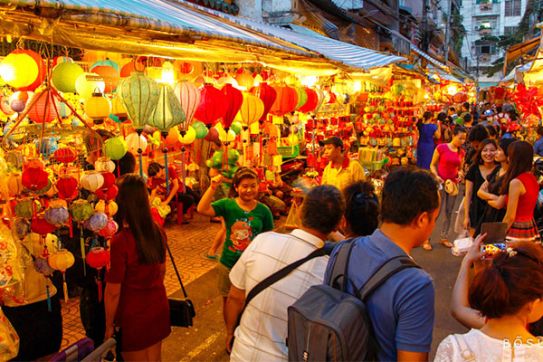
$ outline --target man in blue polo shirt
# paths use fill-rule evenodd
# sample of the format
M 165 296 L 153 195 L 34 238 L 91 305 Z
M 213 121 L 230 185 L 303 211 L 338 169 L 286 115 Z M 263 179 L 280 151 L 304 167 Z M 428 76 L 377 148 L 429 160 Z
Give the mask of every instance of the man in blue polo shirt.
M 438 184 L 428 171 L 400 169 L 388 175 L 382 192 L 381 213 L 382 225 L 371 236 L 357 238 L 350 257 L 348 274 L 352 282 L 347 292 L 354 295 L 353 286 L 360 289 L 375 271 L 388 260 L 399 255 L 409 255 L 412 249 L 421 245 L 432 234 L 439 212 Z M 422 269 L 409 268 L 401 271 L 391 277 L 366 300 L 367 309 L 379 347 L 378 357 L 380 361 L 427 361 L 431 347 L 434 318 L 434 286 L 430 275 Z M 327 280 L 338 250 L 337 247 L 331 255 L 324 281 Z

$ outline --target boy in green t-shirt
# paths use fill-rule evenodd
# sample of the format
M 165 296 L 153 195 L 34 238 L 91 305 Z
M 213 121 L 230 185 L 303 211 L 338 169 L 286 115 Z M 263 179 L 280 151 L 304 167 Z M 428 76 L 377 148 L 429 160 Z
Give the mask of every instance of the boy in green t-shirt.
M 243 252 L 256 235 L 273 229 L 273 217 L 269 208 L 257 200 L 258 194 L 258 176 L 255 171 L 249 168 L 244 167 L 237 170 L 232 180 L 232 185 L 237 195 L 233 198 L 225 198 L 212 203 L 213 196 L 216 190 L 221 184 L 224 176 L 218 175 L 212 178 L 210 187 L 206 191 L 198 204 L 197 211 L 204 215 L 212 217 L 219 216 L 223 217 L 226 227 L 226 237 L 218 267 L 219 275 L 218 287 L 225 303 L 230 289 L 229 271 L 237 261 Z

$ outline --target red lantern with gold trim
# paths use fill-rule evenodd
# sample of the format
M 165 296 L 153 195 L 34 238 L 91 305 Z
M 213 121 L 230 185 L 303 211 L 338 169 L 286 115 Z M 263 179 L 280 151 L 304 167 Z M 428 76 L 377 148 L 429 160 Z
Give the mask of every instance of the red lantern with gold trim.
M 65 200 L 71 200 L 78 196 L 78 183 L 77 179 L 71 176 L 63 176 L 57 181 L 56 186 L 58 193 L 58 197 Z
M 225 115 L 228 105 L 228 101 L 224 94 L 221 91 L 210 84 L 205 84 L 200 93 L 200 103 L 195 113 L 194 117 L 204 123 L 209 127 L 216 124 Z
M 22 173 L 22 182 L 23 186 L 29 190 L 34 191 L 40 190 L 44 188 L 48 185 L 48 173 L 41 168 L 33 167 L 26 167 Z
M 225 97 L 227 101 L 227 105 L 222 122 L 223 126 L 227 131 L 229 129 L 235 117 L 239 111 L 243 102 L 243 96 L 241 91 L 235 88 L 230 84 L 226 84 L 221 90 Z
M 270 110 L 270 113 L 277 116 L 282 116 L 295 110 L 298 102 L 298 96 L 296 91 L 294 88 L 287 86 L 278 86 L 273 88 L 277 91 L 277 97 L 275 101 Z
M 261 117 L 260 116 L 260 121 L 265 121 L 266 117 L 277 98 L 277 91 L 273 87 L 269 86 L 266 82 L 262 82 L 259 86 L 252 89 L 252 93 L 260 98 L 264 104 L 264 111 Z
M 64 148 L 60 148 L 54 152 L 54 158 L 59 162 L 67 164 L 67 163 L 74 162 L 77 158 L 77 153 L 73 148 L 67 147 L 62 147 Z

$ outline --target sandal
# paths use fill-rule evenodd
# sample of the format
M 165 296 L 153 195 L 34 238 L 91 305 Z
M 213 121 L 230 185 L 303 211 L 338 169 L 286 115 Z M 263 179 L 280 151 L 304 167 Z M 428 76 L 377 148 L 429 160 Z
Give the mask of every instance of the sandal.
M 217 261 L 218 255 L 212 255 L 208 253 L 205 253 L 203 256 L 207 259 L 215 261 L 216 259 Z
M 422 248 L 426 251 L 432 251 L 433 249 L 432 245 L 429 243 L 424 243 L 422 246 Z
M 453 245 L 449 240 L 445 239 L 441 239 L 440 242 L 444 247 L 451 248 L 453 247 Z

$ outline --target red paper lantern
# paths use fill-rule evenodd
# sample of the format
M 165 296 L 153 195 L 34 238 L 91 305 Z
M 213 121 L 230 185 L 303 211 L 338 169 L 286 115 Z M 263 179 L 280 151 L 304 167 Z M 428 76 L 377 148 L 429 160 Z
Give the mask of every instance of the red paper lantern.
M 287 86 L 278 86 L 273 88 L 277 91 L 277 97 L 270 110 L 270 113 L 277 116 L 282 116 L 288 113 L 293 112 L 296 108 L 298 100 L 298 96 L 296 91 L 294 88 Z
M 110 260 L 110 251 L 102 247 L 95 247 L 90 249 L 86 257 L 86 263 L 93 268 L 98 269 L 104 268 L 109 264 Z
M 34 216 L 31 223 L 31 231 L 40 235 L 45 235 L 54 232 L 56 228 L 55 226 L 47 222 L 44 217 L 40 217 Z
M 32 191 L 36 191 L 45 188 L 48 184 L 48 173 L 41 168 L 35 167 L 26 167 L 22 173 L 22 183 L 24 187 Z
M 223 118 L 226 112 L 228 104 L 228 100 L 221 91 L 210 84 L 205 84 L 200 93 L 200 103 L 195 113 L 195 118 L 203 122 L 209 127 L 217 123 L 219 119 Z
M 113 219 L 109 219 L 105 227 L 101 229 L 98 233 L 101 236 L 107 239 L 113 237 L 118 230 L 118 225 Z
M 117 87 L 120 80 L 120 76 L 118 71 L 114 67 L 106 65 L 98 65 L 90 69 L 91 72 L 98 74 L 103 78 L 105 83 L 105 87 L 104 92 L 109 93 L 113 92 Z
M 71 200 L 78 196 L 78 182 L 76 178 L 69 176 L 64 176 L 59 179 L 56 184 L 56 187 L 58 191 L 58 197 L 65 200 Z
M 40 123 L 48 123 L 59 117 L 58 111 L 60 108 L 60 104 L 53 96 L 52 92 L 49 90 L 45 90 L 35 94 L 33 99 L 28 103 L 32 103 L 35 98 L 38 97 L 37 100 L 28 111 L 27 115 L 33 122 Z
M 275 89 L 267 84 L 266 82 L 262 82 L 258 87 L 253 88 L 252 93 L 257 96 L 263 101 L 264 105 L 264 112 L 260 119 L 261 121 L 265 120 L 270 110 L 277 98 L 277 93 Z
M 38 87 L 39 87 L 44 80 L 46 75 L 46 67 L 44 62 L 41 56 L 37 53 L 31 50 L 23 49 L 16 49 L 11 53 L 18 54 L 23 54 L 23 53 L 28 55 L 34 59 L 38 67 L 38 75 L 35 81 L 31 84 L 25 87 L 19 88 L 19 90 L 30 91 L 34 91 Z
M 102 175 L 104 179 L 104 184 L 103 182 L 102 188 L 108 189 L 109 188 L 115 184 L 115 177 L 113 173 L 109 172 L 102 172 Z
M 54 158 L 59 162 L 67 164 L 67 163 L 74 162 L 77 158 L 77 152 L 72 148 L 66 147 L 62 147 L 64 148 L 60 148 L 54 152 Z
M 225 129 L 228 130 L 234 119 L 236 115 L 239 111 L 243 102 L 243 96 L 241 91 L 235 88 L 230 84 L 226 84 L 221 90 L 227 100 L 227 104 L 226 111 L 222 120 L 222 123 Z
M 118 187 L 115 185 L 113 185 L 108 188 L 101 187 L 101 188 L 95 191 L 96 196 L 100 199 L 108 201 L 110 200 L 114 200 L 116 197 L 118 193 Z
M 133 60 L 128 63 L 124 65 L 121 69 L 120 73 L 120 77 L 123 78 L 129 77 L 135 70 L 135 64 L 134 60 Z
M 305 86 L 305 90 L 307 95 L 307 102 L 301 107 L 299 109 L 300 112 L 307 113 L 314 111 L 316 109 L 318 102 L 318 96 L 317 92 L 310 88 L 306 87 Z

